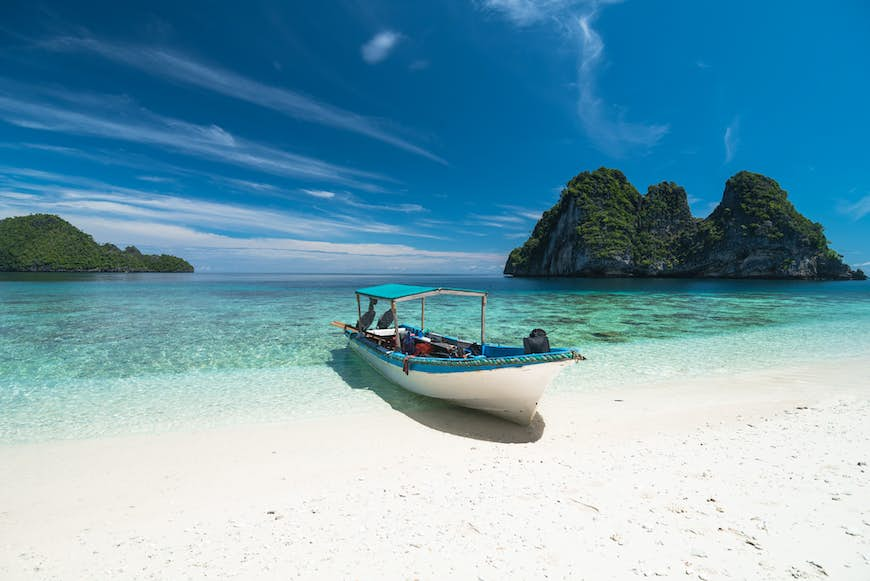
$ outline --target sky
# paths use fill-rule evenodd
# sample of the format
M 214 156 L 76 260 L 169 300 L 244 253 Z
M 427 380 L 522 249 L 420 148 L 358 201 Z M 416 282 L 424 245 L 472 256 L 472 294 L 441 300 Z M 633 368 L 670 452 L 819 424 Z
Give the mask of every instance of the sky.
M 6 0 L 0 4 L 0 217 L 42 212 L 57 213 L 103 242 L 184 256 L 201 272 L 500 273 L 509 250 L 523 243 L 543 211 L 554 205 L 564 184 L 580 172 L 604 166 L 621 169 L 640 192 L 665 179 L 686 187 L 694 215 L 706 217 L 721 199 L 726 179 L 745 168 L 777 179 L 799 211 L 824 225 L 832 246 L 852 265 L 870 266 L 870 15 L 867 2 L 762 2 L 499 0 L 285 2 L 277 0 L 162 2 L 55 2 Z

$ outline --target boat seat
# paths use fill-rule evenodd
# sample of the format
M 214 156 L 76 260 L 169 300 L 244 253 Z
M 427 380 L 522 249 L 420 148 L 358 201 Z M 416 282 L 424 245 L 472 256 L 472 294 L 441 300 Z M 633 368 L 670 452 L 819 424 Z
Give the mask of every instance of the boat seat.
M 395 328 L 389 328 L 387 329 L 371 329 L 367 331 L 368 334 L 375 335 L 379 337 L 390 337 L 395 335 Z

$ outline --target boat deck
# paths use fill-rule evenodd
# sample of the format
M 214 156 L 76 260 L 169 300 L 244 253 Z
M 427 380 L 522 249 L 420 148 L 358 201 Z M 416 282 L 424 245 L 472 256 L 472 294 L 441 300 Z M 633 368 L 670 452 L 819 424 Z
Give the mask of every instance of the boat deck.
M 522 347 L 505 346 L 485 343 L 480 346 L 481 354 L 462 357 L 451 357 L 446 354 L 446 347 L 440 356 L 421 356 L 404 353 L 393 346 L 392 339 L 395 334 L 392 329 L 384 329 L 377 332 L 367 331 L 363 334 L 348 330 L 348 337 L 375 354 L 381 359 L 393 365 L 407 367 L 410 359 L 415 371 L 443 372 L 482 369 L 493 369 L 579 359 L 583 358 L 577 350 L 566 348 L 552 348 L 548 353 L 525 353 Z M 475 345 L 458 339 L 429 332 L 417 339 L 436 346 Z M 420 329 L 410 326 L 401 326 L 400 330 L 418 333 L 423 333 Z M 384 331 L 393 331 L 389 333 L 381 333 Z

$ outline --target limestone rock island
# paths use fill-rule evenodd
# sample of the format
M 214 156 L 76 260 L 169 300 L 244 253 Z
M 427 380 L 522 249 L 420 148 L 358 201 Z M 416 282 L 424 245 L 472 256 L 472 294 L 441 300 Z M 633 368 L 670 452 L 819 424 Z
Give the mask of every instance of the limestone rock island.
M 557 204 L 543 214 L 528 240 L 510 253 L 504 268 L 504 274 L 518 276 L 699 277 L 829 280 L 866 279 L 861 269 L 853 271 L 829 245 L 821 224 L 812 222 L 797 211 L 777 182 L 768 177 L 746 171 L 739 172 L 727 181 L 721 202 L 706 219 L 692 217 L 685 189 L 672 182 L 663 182 L 649 187 L 647 195 L 641 195 L 620 170 L 601 168 L 592 172 L 582 172 L 567 183 Z

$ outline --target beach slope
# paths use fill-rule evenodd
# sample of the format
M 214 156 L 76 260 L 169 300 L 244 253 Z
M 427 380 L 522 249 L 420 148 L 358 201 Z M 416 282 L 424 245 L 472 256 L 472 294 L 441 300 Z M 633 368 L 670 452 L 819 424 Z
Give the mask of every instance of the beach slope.
M 442 409 L 406 415 L 385 405 L 375 414 L 221 430 L 0 446 L 0 579 L 141 578 L 283 579 L 290 578 L 527 578 L 624 579 L 647 576 L 683 579 L 869 579 L 870 570 L 870 421 L 870 362 L 866 359 L 805 364 L 788 368 L 545 397 L 533 427 L 523 429 L 465 409 Z

